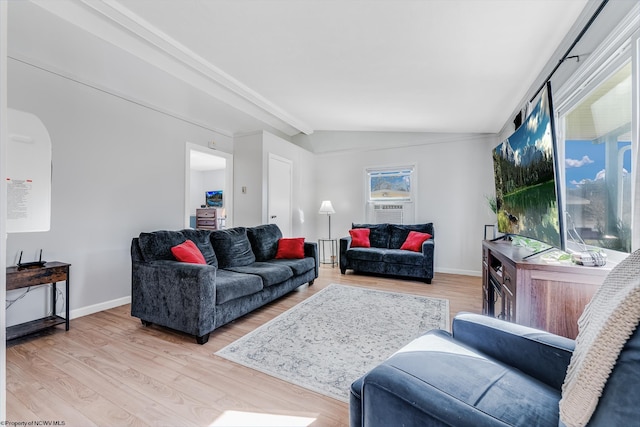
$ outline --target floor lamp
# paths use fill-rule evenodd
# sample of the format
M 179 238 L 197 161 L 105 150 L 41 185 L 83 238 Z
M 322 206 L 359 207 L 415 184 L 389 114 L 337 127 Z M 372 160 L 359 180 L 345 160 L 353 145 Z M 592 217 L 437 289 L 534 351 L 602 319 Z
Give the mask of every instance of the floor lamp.
M 329 230 L 328 228 L 329 234 L 328 238 L 331 239 L 331 214 L 335 214 L 335 211 L 330 200 L 326 200 L 324 202 L 323 200 L 319 210 L 319 214 L 325 214 L 328 216 Z

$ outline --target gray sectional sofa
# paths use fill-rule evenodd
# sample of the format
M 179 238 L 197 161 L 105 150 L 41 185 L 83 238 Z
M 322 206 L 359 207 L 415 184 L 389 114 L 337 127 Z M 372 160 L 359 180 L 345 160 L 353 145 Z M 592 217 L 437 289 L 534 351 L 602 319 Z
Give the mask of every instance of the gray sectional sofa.
M 253 227 L 238 227 L 216 231 L 186 229 L 178 231 L 158 231 L 141 234 L 132 240 L 131 250 L 132 268 L 132 288 L 131 315 L 140 318 L 145 327 L 154 324 L 180 331 L 195 336 L 199 344 L 207 343 L 211 331 L 250 312 L 306 283 L 312 284 L 318 276 L 319 259 L 316 242 L 304 242 L 304 258 L 292 259 L 275 259 L 281 232 L 277 225 L 270 224 Z M 207 264 L 194 264 L 176 261 L 170 249 L 186 240 L 193 241 L 204 257 Z
M 357 273 L 369 273 L 420 279 L 430 284 L 434 275 L 434 252 L 435 244 L 433 223 L 407 225 L 391 224 L 352 224 L 352 229 L 366 228 L 370 230 L 369 239 L 371 247 L 352 247 L 352 236 L 340 238 L 340 265 L 341 273 L 345 274 L 347 269 L 351 269 Z M 411 230 L 429 234 L 433 236 L 422 244 L 421 251 L 417 252 L 400 249 Z

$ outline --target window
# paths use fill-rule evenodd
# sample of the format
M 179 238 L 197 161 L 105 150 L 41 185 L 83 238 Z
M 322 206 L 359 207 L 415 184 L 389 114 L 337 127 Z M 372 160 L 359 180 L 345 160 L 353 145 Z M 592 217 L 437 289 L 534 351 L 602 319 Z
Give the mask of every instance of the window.
M 365 169 L 365 196 L 365 216 L 367 222 L 376 224 L 381 223 L 410 224 L 415 222 L 415 212 L 417 189 L 416 167 L 412 165 L 408 166 L 401 166 L 369 168 Z
M 373 202 L 384 202 L 413 201 L 412 183 L 413 167 L 401 167 L 403 168 L 383 169 L 367 169 L 368 185 L 368 201 Z
M 632 92 L 631 83 L 631 62 L 629 62 L 599 83 L 591 93 L 580 100 L 573 109 L 560 117 L 564 128 L 565 199 L 569 237 L 579 240 L 578 235 L 589 245 L 625 252 L 631 252 L 631 198 L 632 154 L 631 131 Z
M 627 253 L 638 247 L 638 239 L 640 200 L 637 199 L 638 168 L 638 97 L 633 95 L 638 92 L 638 48 L 640 41 L 636 6 L 632 12 L 587 59 L 568 82 L 555 93 L 560 174 L 562 185 L 562 197 L 566 214 L 565 221 L 567 248 L 571 250 L 584 250 L 586 246 Z

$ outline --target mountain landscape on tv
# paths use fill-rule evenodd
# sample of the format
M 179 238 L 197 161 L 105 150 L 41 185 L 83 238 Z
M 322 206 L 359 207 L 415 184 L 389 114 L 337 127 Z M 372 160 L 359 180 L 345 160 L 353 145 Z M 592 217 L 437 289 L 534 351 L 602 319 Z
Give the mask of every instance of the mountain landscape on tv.
M 498 228 L 501 233 L 519 235 L 530 237 L 556 247 L 561 247 L 559 212 L 556 186 L 554 160 L 554 146 L 547 97 L 543 95 L 521 127 L 494 149 L 493 154 L 497 212 L 498 216 Z

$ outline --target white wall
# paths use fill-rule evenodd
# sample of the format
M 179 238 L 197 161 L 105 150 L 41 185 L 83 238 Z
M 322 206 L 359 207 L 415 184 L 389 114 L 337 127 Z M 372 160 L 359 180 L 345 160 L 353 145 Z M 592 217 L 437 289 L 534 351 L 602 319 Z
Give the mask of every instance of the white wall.
M 439 272 L 479 275 L 481 270 L 481 244 L 485 224 L 493 224 L 495 219 L 486 202 L 485 195 L 494 193 L 492 160 L 489 149 L 496 143 L 495 136 L 477 135 L 457 135 L 455 141 L 441 135 L 355 132 L 321 132 L 315 140 L 315 134 L 304 138 L 315 147 L 326 142 L 332 146 L 355 147 L 359 148 L 316 155 L 317 181 L 317 209 L 321 200 L 331 200 L 336 211 L 332 218 L 332 235 L 337 236 L 347 236 L 352 222 L 365 222 L 365 169 L 369 167 L 397 166 L 415 163 L 417 171 L 417 202 L 416 223 L 433 222 L 436 236 L 435 269 Z M 361 141 L 386 141 L 386 146 L 392 146 L 397 138 L 404 141 L 403 147 L 363 149 Z M 327 222 L 324 217 L 318 222 L 316 234 L 326 235 Z
M 41 247 L 44 259 L 71 262 L 71 287 L 70 306 L 73 317 L 127 302 L 130 297 L 130 239 L 143 231 L 182 228 L 184 223 L 185 201 L 185 140 L 204 146 L 211 140 L 223 141 L 226 137 L 106 93 L 10 59 L 8 70 L 9 88 L 8 107 L 33 113 L 43 121 L 51 136 L 53 156 L 51 231 L 47 232 L 10 234 L 7 243 L 6 262 L 15 265 L 19 251 L 24 250 L 24 262 L 33 259 Z M 44 294 L 34 291 L 7 310 L 8 326 L 45 315 Z M 9 292 L 8 299 L 15 298 L 21 291 Z
M 213 190 L 225 190 L 225 170 L 209 171 L 195 171 L 191 170 L 190 175 L 191 188 L 190 195 L 190 215 L 196 215 L 196 209 L 201 207 L 201 205 L 205 204 L 205 192 Z M 223 204 L 225 202 L 223 198 Z
M 262 172 L 262 133 L 257 133 L 234 138 L 234 206 L 234 225 L 239 226 L 251 226 L 261 224 L 263 213 L 262 202 L 265 197 L 263 193 Z
M 315 229 L 316 219 L 314 215 L 315 199 L 315 169 L 314 154 L 294 144 L 268 132 L 260 132 L 255 134 L 247 135 L 235 138 L 234 157 L 234 224 L 240 226 L 251 226 L 268 223 L 267 203 L 268 193 L 268 164 L 269 152 L 289 160 L 293 163 L 292 220 L 292 232 L 294 236 L 305 237 L 309 240 L 316 240 Z M 246 187 L 246 193 L 242 192 L 242 187 Z

